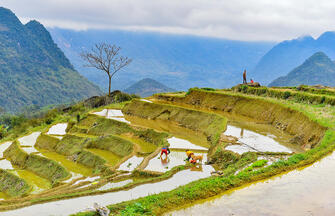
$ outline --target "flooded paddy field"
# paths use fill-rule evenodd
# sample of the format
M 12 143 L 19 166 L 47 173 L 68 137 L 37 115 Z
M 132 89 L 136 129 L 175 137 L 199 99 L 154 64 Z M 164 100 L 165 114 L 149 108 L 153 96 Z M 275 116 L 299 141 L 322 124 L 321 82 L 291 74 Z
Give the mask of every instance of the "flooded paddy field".
M 242 116 L 229 114 L 213 110 L 209 111 L 190 109 L 177 106 L 169 106 L 146 99 L 133 102 L 145 107 L 152 108 L 152 112 L 147 111 L 141 112 L 131 110 L 138 105 L 129 103 L 127 109 L 104 109 L 92 112 L 76 123 L 68 123 L 64 122 L 53 125 L 46 131 L 36 132 L 7 143 L 0 144 L 0 151 L 3 155 L 0 161 L 0 168 L 8 171 L 30 185 L 31 189 L 16 200 L 22 200 L 22 205 L 15 206 L 9 201 L 14 198 L 4 193 L 0 198 L 1 215 L 33 215 L 37 212 L 42 215 L 67 215 L 82 211 L 93 206 L 94 201 L 104 206 L 132 200 L 150 195 L 177 190 L 201 179 L 208 181 L 265 169 L 275 163 L 286 160 L 292 155 L 305 152 L 305 149 L 293 142 L 297 138 L 292 134 L 277 128 L 265 121 L 259 121 Z M 200 214 L 210 215 L 231 213 L 243 215 L 245 213 L 234 209 L 234 201 L 243 203 L 245 209 L 251 208 L 256 203 L 249 201 L 248 196 L 243 197 L 243 190 L 257 186 L 250 185 L 244 188 L 224 194 L 216 201 L 209 202 L 224 206 L 226 201 L 233 211 L 216 211 L 202 203 L 199 211 L 195 207 L 170 213 L 174 215 L 185 215 Z M 276 183 L 278 178 L 305 172 L 307 168 L 301 171 L 296 170 L 280 177 L 275 177 L 254 185 L 264 184 L 256 190 L 254 199 L 261 200 L 258 196 L 263 196 L 271 190 L 266 185 L 281 188 L 281 185 L 290 185 L 293 177 L 281 183 Z M 161 149 L 169 145 L 170 151 L 168 155 L 161 154 Z M 266 214 L 276 211 L 266 207 L 266 202 L 263 202 Z M 190 150 L 193 154 L 188 162 L 186 150 Z M 195 165 L 189 162 L 195 158 Z M 13 166 L 16 162 L 21 166 Z M 235 192 L 240 194 L 234 198 Z M 298 182 L 304 182 L 299 177 Z M 281 199 L 288 199 L 285 195 Z M 31 204 L 28 200 L 35 200 Z
M 294 215 L 298 216 L 311 215 L 332 215 L 335 211 L 335 191 L 331 189 L 333 186 L 333 181 L 335 173 L 331 171 L 335 168 L 335 152 L 310 166 L 295 170 L 285 174 L 273 177 L 272 178 L 231 190 L 212 198 L 198 202 L 191 206 L 172 212 L 165 214 L 170 216 L 189 215 L 195 216 L 206 215 L 210 216 L 221 215 L 239 215 L 243 216 L 254 215 L 271 215 L 275 216 L 284 215 Z

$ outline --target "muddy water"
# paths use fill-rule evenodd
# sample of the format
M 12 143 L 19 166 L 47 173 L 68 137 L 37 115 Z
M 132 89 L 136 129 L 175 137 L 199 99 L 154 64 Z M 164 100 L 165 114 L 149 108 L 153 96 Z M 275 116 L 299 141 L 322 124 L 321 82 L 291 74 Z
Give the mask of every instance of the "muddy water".
M 154 103 L 152 101 L 145 99 L 141 99 L 139 100 L 145 102 L 150 103 Z
M 185 159 L 187 158 L 186 153 L 183 151 L 170 151 L 172 152 L 167 157 L 163 154 L 161 158 L 159 153 L 157 156 L 150 160 L 148 165 L 145 169 L 145 170 L 161 172 L 165 172 L 173 168 L 174 167 L 181 165 L 185 165 L 186 163 Z M 201 163 L 205 163 L 207 160 L 207 154 L 198 152 L 195 152 L 195 155 L 203 155 L 203 162 Z
M 38 137 L 41 133 L 42 132 L 34 132 L 29 135 L 19 138 L 18 141 L 20 142 L 21 146 L 26 146 L 22 148 L 22 149 L 29 154 L 31 153 L 38 152 L 38 151 L 34 146 Z
M 86 149 L 86 150 L 91 152 L 94 153 L 94 154 L 99 156 L 106 160 L 108 165 L 115 166 L 121 159 L 121 157 L 109 151 L 99 149 L 91 148 L 90 149 Z
M 124 116 L 121 110 L 111 109 L 103 109 L 103 110 L 98 112 L 94 112 L 93 114 L 101 116 L 108 118 L 115 117 L 120 117 Z
M 0 158 L 3 158 L 3 156 L 4 158 L 3 153 L 12 143 L 10 140 L 9 142 L 5 142 L 1 144 L 0 145 Z
M 62 155 L 59 154 L 55 152 L 51 152 L 41 149 L 39 149 L 42 155 L 55 161 L 58 162 L 65 167 L 68 171 L 79 174 L 83 176 L 88 176 L 92 174 L 92 169 L 78 163 L 76 163 L 67 159 L 66 156 Z
M 166 140 L 170 143 L 169 149 L 186 149 L 195 150 L 204 151 L 208 151 L 208 148 L 205 148 L 194 144 L 188 141 L 189 140 L 181 139 L 176 137 L 172 137 Z
M 134 170 L 143 160 L 143 157 L 140 157 L 134 156 L 130 158 L 119 166 L 118 170 L 128 171 L 130 172 Z
M 17 170 L 11 172 L 14 174 L 15 174 L 23 179 L 25 179 L 26 180 L 28 184 L 33 186 L 33 190 L 32 193 L 37 193 L 43 191 L 43 190 L 51 188 L 51 182 L 27 170 L 21 170 L 17 169 Z
M 5 159 L 1 159 L 0 162 L 0 168 L 3 169 L 13 169 L 13 167 L 10 161 L 9 161 Z M 1 158 L 5 157 L 3 156 L 3 152 L 13 143 L 11 142 L 6 142 L 1 144 L 0 145 L 0 158 Z
M 121 110 L 111 109 L 105 109 L 103 110 L 98 112 L 94 112 L 93 114 L 105 117 L 105 118 L 112 119 L 117 121 L 124 122 L 129 124 L 132 122 L 130 122 L 125 119 L 123 114 Z
M 2 192 L 0 192 L 0 200 L 5 200 L 10 198 L 8 195 Z
M 4 159 L 0 160 L 0 168 L 3 169 L 14 169 L 10 161 L 6 160 L 7 159 Z
M 238 142 L 242 145 L 236 145 L 228 146 L 226 149 L 234 151 L 238 153 L 242 153 L 247 151 L 272 152 L 289 152 L 287 153 L 296 152 L 300 152 L 303 150 L 298 147 L 290 144 L 291 137 L 284 133 L 279 133 L 277 130 L 277 135 L 274 135 L 273 131 L 276 131 L 270 126 L 266 125 L 252 124 L 233 122 L 228 125 L 226 130 L 224 134 L 227 135 L 233 136 L 238 138 Z M 264 131 L 260 132 L 258 127 L 262 127 Z
M 99 195 L 82 197 L 40 204 L 35 205 L 15 210 L 5 212 L 1 212 L 1 216 L 11 216 L 16 215 L 35 216 L 37 212 L 38 215 L 49 216 L 66 216 L 73 213 L 92 207 L 94 202 L 104 205 L 113 204 L 146 196 L 152 194 L 168 191 L 172 190 L 178 187 L 199 179 L 209 177 L 211 172 L 214 170 L 211 166 L 203 165 L 202 167 L 202 171 L 198 171 L 184 170 L 177 173 L 169 179 L 160 182 L 149 184 L 141 185 L 129 190 L 109 193 Z
M 131 122 L 126 120 L 125 118 L 121 117 L 111 117 L 108 119 L 111 119 L 122 122 L 129 124 L 131 124 Z
M 131 125 L 136 125 L 148 128 L 151 128 L 161 132 L 167 132 L 173 135 L 178 138 L 186 140 L 194 144 L 207 148 L 209 147 L 209 142 L 208 144 L 207 139 L 203 134 L 203 133 L 193 131 L 193 130 L 182 127 L 177 125 L 177 124 L 170 121 L 156 120 L 149 120 L 137 117 L 131 116 L 126 115 L 125 118 L 133 124 Z
M 52 135 L 65 135 L 66 133 L 66 129 L 68 125 L 68 123 L 58 123 L 60 124 L 53 125 L 49 130 L 47 133 L 47 134 Z
M 229 130 L 233 128 L 236 129 L 234 133 L 238 138 L 240 133 L 244 134 L 244 136 L 248 135 L 250 139 L 255 139 L 252 141 L 252 147 L 257 144 L 258 148 L 261 146 L 260 150 L 280 151 L 285 150 L 288 152 L 303 152 L 304 150 L 297 146 L 290 143 L 290 140 L 294 137 L 274 127 L 267 122 L 261 121 L 251 118 L 218 110 L 211 110 L 197 107 L 197 109 L 205 112 L 214 113 L 226 117 L 228 120 L 228 124 L 227 131 L 229 134 Z M 246 147 L 245 145 L 241 147 L 237 146 L 232 146 L 227 149 L 242 153 L 249 150 L 252 151 L 256 151 L 255 149 Z M 168 104 L 174 104 L 170 102 L 152 99 L 155 103 Z M 179 106 L 187 108 L 194 109 L 194 106 L 185 104 L 179 105 Z M 269 145 L 267 144 L 269 141 Z M 240 130 L 243 129 L 243 131 Z
M 121 137 L 130 141 L 139 145 L 140 147 L 140 151 L 146 153 L 150 153 L 155 151 L 157 147 L 157 146 L 151 143 L 146 142 L 143 140 L 135 137 L 129 136 L 125 134 L 124 134 L 119 137 Z
M 133 182 L 133 180 L 131 179 L 127 179 L 127 180 L 116 182 L 110 182 L 102 186 L 103 187 L 98 188 L 99 191 L 112 189 L 113 188 L 121 187 Z
M 213 216 L 222 215 L 238 215 L 242 216 L 261 215 L 270 215 L 274 216 L 285 215 L 299 216 L 308 215 L 334 215 L 335 209 L 335 192 L 334 187 L 335 171 L 335 153 L 334 153 L 306 168 L 295 170 L 285 174 L 278 176 L 237 189 L 229 191 L 223 194 L 188 208 L 167 214 L 176 216 L 181 215 L 194 215 L 192 216 L 203 215 Z

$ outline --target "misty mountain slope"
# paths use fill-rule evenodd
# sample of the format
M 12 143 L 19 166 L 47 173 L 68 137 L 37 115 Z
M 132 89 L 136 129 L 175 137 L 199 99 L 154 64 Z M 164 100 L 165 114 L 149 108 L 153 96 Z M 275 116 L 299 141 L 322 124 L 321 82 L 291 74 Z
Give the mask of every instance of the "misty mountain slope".
M 323 52 L 332 58 L 335 58 L 335 32 L 324 32 L 319 38 L 315 39 L 309 36 L 299 38 L 294 40 L 284 41 L 280 43 L 275 46 L 267 53 L 262 58 L 256 66 L 250 73 L 250 77 L 264 85 L 266 85 L 275 78 L 282 76 L 284 76 L 296 67 L 300 65 L 309 57 L 315 53 L 321 51 Z
M 41 24 L 36 21 L 31 21 L 24 26 L 15 15 L 8 9 L 0 7 L 0 102 L 0 106 L 11 112 L 15 112 L 24 106 L 34 105 L 41 106 L 52 104 L 58 104 L 72 101 L 99 94 L 101 94 L 99 88 L 91 83 L 85 78 L 75 71 L 72 65 L 62 52 L 53 41 L 48 31 Z
M 297 86 L 302 84 L 307 85 L 317 85 L 319 84 L 327 86 L 335 86 L 335 63 L 327 56 L 322 52 L 317 52 L 305 61 L 304 63 L 293 70 L 285 76 L 277 78 L 268 85 L 271 86 Z
M 142 97 L 147 97 L 152 95 L 156 93 L 169 92 L 174 92 L 177 90 L 168 87 L 161 83 L 149 78 L 145 78 L 135 83 L 129 87 L 124 90 L 127 93 L 132 94 L 136 94 Z
M 79 72 L 93 82 L 106 89 L 108 84 L 105 74 L 90 68 L 85 68 L 81 66 L 85 63 L 79 58 L 79 53 L 86 49 L 91 48 L 95 43 L 104 42 L 109 42 L 121 46 L 123 53 L 133 59 L 133 62 L 126 68 L 115 76 L 112 81 L 112 89 L 123 89 L 128 86 L 143 78 L 150 77 L 165 84 L 170 87 L 179 90 L 184 90 L 196 86 L 201 87 L 208 86 L 216 88 L 220 88 L 232 86 L 241 81 L 242 72 L 244 68 L 250 68 L 254 67 L 261 57 L 272 47 L 273 43 L 253 42 L 243 42 L 210 38 L 180 35 L 174 35 L 144 32 L 140 32 L 109 30 L 98 30 L 76 31 L 54 28 L 48 29 L 56 42 L 66 55 L 71 61 Z

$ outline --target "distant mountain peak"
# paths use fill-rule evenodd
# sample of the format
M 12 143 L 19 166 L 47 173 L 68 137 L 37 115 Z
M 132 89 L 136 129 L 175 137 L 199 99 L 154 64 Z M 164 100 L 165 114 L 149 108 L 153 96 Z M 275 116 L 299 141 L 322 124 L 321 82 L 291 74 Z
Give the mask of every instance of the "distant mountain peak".
M 41 23 L 36 20 L 30 20 L 29 22 L 25 24 L 26 27 L 33 28 L 42 28 L 46 30 L 45 28 Z
M 15 29 L 19 26 L 23 26 L 19 19 L 16 16 L 12 11 L 6 8 L 2 7 L 0 7 L 0 30 L 6 28 L 11 29 Z
M 269 86 L 297 86 L 302 84 L 309 85 L 317 85 L 319 84 L 329 86 L 334 86 L 335 80 L 335 63 L 323 52 L 316 52 L 306 60 L 299 66 L 294 69 L 285 76 L 279 77 L 269 84 Z
M 102 94 L 100 90 L 74 70 L 71 64 L 64 54 L 53 41 L 49 33 L 42 24 L 36 21 L 31 21 L 24 26 L 19 20 L 11 11 L 5 8 L 0 8 L 0 60 L 1 64 L 0 71 L 0 106 L 9 112 L 16 112 L 25 106 L 33 105 L 43 106 L 51 104 L 62 104 L 73 100 L 77 100 L 99 94 Z
M 321 34 L 317 40 L 318 41 L 321 43 L 328 43 L 328 45 L 330 41 L 333 42 L 335 41 L 335 32 L 333 31 L 326 31 L 328 32 L 323 32 L 325 33 Z
M 326 61 L 328 62 L 332 62 L 332 61 L 324 52 L 320 51 L 315 53 L 307 59 L 303 64 L 307 63 L 308 62 L 312 62 L 316 61 L 321 62 L 322 60 L 322 62 Z
M 257 64 L 255 68 L 251 71 L 252 77 L 257 81 L 266 86 L 270 81 L 274 79 L 282 76 L 286 76 L 291 70 L 295 68 L 302 64 L 307 59 L 317 52 L 321 51 L 332 59 L 335 58 L 335 32 L 329 31 L 323 33 L 319 38 L 315 39 L 310 36 L 301 37 L 296 39 L 284 41 L 278 44 L 272 48 L 269 52 L 265 54 Z
M 310 35 L 304 35 L 297 38 L 298 39 L 294 39 L 292 40 L 305 41 L 314 41 L 315 39 Z
M 141 80 L 132 85 L 124 90 L 126 92 L 132 94 L 136 94 L 141 96 L 142 97 L 147 97 L 152 95 L 156 93 L 169 92 L 177 91 L 173 89 L 168 87 L 161 83 L 153 79 L 149 78 L 145 78 Z

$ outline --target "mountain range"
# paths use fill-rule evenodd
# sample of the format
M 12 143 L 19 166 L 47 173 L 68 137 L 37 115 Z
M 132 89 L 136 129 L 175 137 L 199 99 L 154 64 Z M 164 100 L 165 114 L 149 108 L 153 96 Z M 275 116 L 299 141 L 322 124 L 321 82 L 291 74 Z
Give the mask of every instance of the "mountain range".
M 262 57 L 255 67 L 250 73 L 249 76 L 263 85 L 267 85 L 276 78 L 287 75 L 290 71 L 302 64 L 305 60 L 317 52 L 323 52 L 333 60 L 335 57 L 335 32 L 326 32 L 316 39 L 310 36 L 301 37 L 296 39 L 284 41 L 276 45 Z
M 157 33 L 114 30 L 95 30 L 79 31 L 54 28 L 49 28 L 50 33 L 55 41 L 65 54 L 71 61 L 76 69 L 84 76 L 104 89 L 108 88 L 108 82 L 104 73 L 93 69 L 83 67 L 84 63 L 79 55 L 81 52 L 91 48 L 95 43 L 106 42 L 120 46 L 123 54 L 133 59 L 132 63 L 113 77 L 112 84 L 112 89 L 124 89 L 133 84 L 139 80 L 149 77 L 174 89 L 181 90 L 185 90 L 192 87 L 206 87 L 221 88 L 230 87 L 238 83 L 242 82 L 242 73 L 245 68 L 253 68 L 264 54 L 274 45 L 274 43 L 264 42 L 247 42 L 201 37 L 182 35 L 163 34 Z
M 53 41 L 48 31 L 38 21 L 31 21 L 24 25 L 19 20 L 12 11 L 6 8 L 0 7 L 0 102 L 0 106 L 9 112 L 14 112 L 19 111 L 22 107 L 31 105 L 42 106 L 53 104 L 59 104 L 81 99 L 87 97 L 100 94 L 102 93 L 98 87 L 91 83 L 77 72 L 61 50 L 57 46 Z
M 301 65 L 297 67 L 290 72 L 285 76 L 279 77 L 269 84 L 269 86 L 297 86 L 302 84 L 307 85 L 319 85 L 317 84 L 328 86 L 335 86 L 335 64 L 325 53 L 321 52 L 317 52 L 310 57 Z

